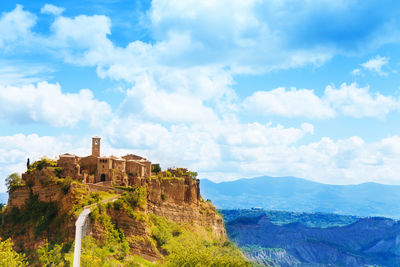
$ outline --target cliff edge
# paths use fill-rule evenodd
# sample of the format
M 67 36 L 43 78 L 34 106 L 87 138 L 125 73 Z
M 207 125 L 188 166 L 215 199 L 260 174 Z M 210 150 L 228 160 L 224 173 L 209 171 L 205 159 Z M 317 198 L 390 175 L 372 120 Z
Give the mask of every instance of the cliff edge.
M 87 230 L 88 240 L 83 244 L 84 250 L 82 256 L 83 263 L 87 253 L 91 253 L 87 244 L 96 243 L 100 248 L 114 244 L 116 251 L 125 251 L 123 255 L 115 256 L 116 259 L 130 255 L 136 255 L 147 260 L 163 262 L 165 258 L 172 257 L 180 243 L 188 242 L 193 244 L 195 240 L 202 240 L 223 249 L 228 243 L 222 218 L 217 212 L 211 202 L 203 200 L 200 195 L 199 180 L 189 176 L 175 177 L 167 177 L 153 175 L 149 177 L 136 179 L 131 186 L 112 186 L 103 183 L 91 184 L 86 184 L 68 177 L 62 177 L 62 172 L 56 162 L 46 160 L 23 174 L 21 182 L 10 189 L 8 204 L 1 215 L 2 229 L 0 234 L 4 239 L 11 238 L 14 242 L 15 248 L 28 254 L 34 263 L 36 257 L 34 252 L 48 244 L 61 244 L 67 258 L 70 253 L 75 233 L 74 223 L 80 211 L 87 205 L 92 205 L 92 211 L 90 215 L 90 223 Z M 234 256 L 244 262 L 240 253 L 236 251 Z M 101 203 L 107 198 L 114 198 L 113 202 Z

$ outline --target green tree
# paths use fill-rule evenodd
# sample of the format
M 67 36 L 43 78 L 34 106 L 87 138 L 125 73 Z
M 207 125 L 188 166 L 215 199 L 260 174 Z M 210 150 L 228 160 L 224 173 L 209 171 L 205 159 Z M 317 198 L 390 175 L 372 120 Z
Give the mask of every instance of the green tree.
M 152 167 L 152 172 L 157 173 L 161 172 L 161 169 L 160 164 L 153 164 Z
M 8 190 L 8 192 L 12 191 L 13 190 L 17 187 L 25 184 L 21 177 L 18 173 L 12 173 L 5 179 Z
M 17 267 L 29 266 L 25 258 L 25 256 L 26 255 L 17 253 L 13 248 L 13 242 L 9 239 L 2 241 L 0 237 L 0 266 Z
M 210 267 L 229 267 L 233 266 L 238 267 L 250 267 L 251 263 L 247 261 L 239 251 L 232 243 L 228 242 L 223 243 L 206 241 L 191 233 L 186 232 L 175 238 L 172 239 L 162 247 L 170 253 L 165 259 L 165 263 L 167 267 L 171 266 L 187 266 Z
M 46 242 L 44 245 L 39 247 L 36 251 L 40 265 L 41 266 L 52 267 L 61 266 L 65 266 L 66 261 L 65 260 L 63 256 L 62 249 L 62 245 L 57 244 L 53 246 L 51 246 Z

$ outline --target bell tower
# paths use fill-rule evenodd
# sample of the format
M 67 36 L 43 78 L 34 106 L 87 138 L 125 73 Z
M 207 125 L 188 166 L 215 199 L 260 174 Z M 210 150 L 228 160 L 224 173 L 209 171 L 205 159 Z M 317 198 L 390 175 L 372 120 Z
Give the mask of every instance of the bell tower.
M 92 140 L 92 156 L 100 157 L 100 139 L 102 138 L 98 137 L 93 137 Z

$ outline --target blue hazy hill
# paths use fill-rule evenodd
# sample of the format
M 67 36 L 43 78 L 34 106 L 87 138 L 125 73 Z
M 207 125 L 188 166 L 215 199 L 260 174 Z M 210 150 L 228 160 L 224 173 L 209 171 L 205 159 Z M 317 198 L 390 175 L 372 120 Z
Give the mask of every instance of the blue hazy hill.
M 200 184 L 203 198 L 212 200 L 218 209 L 245 209 L 257 207 L 272 210 L 280 210 L 310 212 L 322 212 L 353 215 L 360 216 L 381 216 L 395 218 L 400 218 L 400 185 L 386 185 L 375 183 L 365 183 L 357 185 L 331 185 L 318 183 L 303 179 L 292 177 L 265 177 L 267 176 L 248 179 L 240 179 L 235 181 L 216 183 L 206 179 L 202 179 Z

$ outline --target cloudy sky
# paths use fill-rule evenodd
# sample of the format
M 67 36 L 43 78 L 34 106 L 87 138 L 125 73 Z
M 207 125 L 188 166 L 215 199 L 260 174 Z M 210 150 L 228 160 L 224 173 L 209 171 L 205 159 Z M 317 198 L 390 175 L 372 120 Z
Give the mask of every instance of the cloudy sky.
M 144 156 L 166 168 L 172 166 L 186 166 L 198 172 L 200 177 L 220 181 L 264 175 L 301 177 L 319 182 L 337 184 L 353 184 L 371 181 L 389 184 L 400 184 L 400 9 L 398 1 L 328 0 L 254 0 L 185 1 L 163 0 L 145 1 L 123 0 L 19 1 L 9 0 L 0 4 L 0 191 L 5 191 L 4 178 L 10 173 L 24 171 L 28 157 L 34 160 L 43 156 L 54 157 L 65 152 L 86 155 L 90 154 L 91 136 L 102 136 L 102 154 L 119 156 L 129 151 Z

